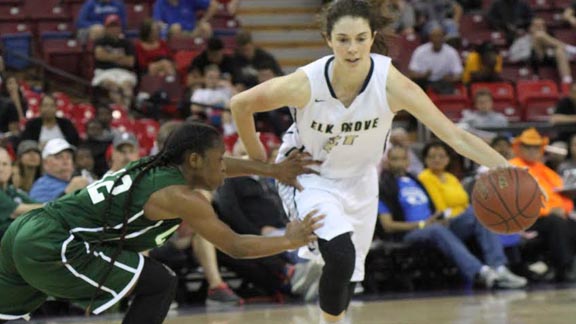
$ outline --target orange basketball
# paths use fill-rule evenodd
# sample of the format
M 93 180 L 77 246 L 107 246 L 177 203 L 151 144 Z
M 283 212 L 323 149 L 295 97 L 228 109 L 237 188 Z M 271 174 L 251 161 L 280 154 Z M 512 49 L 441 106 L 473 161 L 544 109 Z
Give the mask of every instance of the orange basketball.
M 477 218 L 481 224 L 493 232 L 505 234 L 515 233 L 528 228 L 533 225 L 539 216 L 540 210 L 543 203 L 542 196 L 537 183 L 533 177 L 525 169 L 512 168 L 495 169 L 481 175 L 477 180 L 474 186 L 472 196 L 472 204 Z

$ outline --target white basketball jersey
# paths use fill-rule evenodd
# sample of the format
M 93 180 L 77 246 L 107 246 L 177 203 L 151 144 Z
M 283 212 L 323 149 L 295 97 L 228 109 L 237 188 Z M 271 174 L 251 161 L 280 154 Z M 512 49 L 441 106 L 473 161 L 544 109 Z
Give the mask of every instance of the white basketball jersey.
M 333 56 L 327 56 L 301 68 L 306 74 L 309 80 L 311 91 L 310 102 L 303 108 L 294 110 L 294 123 L 284 136 L 280 153 L 286 153 L 293 148 L 302 150 L 311 154 L 315 160 L 324 161 L 319 169 L 321 176 L 329 178 L 342 178 L 362 175 L 370 168 L 376 167 L 382 155 L 394 115 L 388 105 L 386 93 L 386 82 L 391 60 L 385 56 L 371 53 L 371 68 L 361 90 L 350 106 L 346 108 L 336 97 L 329 79 L 334 58 Z

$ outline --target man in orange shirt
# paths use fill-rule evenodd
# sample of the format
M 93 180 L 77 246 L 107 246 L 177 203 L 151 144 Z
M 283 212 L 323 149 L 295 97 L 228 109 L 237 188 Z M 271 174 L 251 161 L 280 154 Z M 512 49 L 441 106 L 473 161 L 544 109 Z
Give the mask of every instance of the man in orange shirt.
M 576 243 L 576 222 L 567 216 L 574 210 L 573 201 L 556 191 L 564 186 L 562 179 L 554 170 L 547 167 L 542 161 L 544 148 L 548 143 L 548 139 L 540 135 L 535 128 L 530 128 L 523 131 L 521 135 L 514 139 L 513 148 L 516 157 L 510 160 L 510 164 L 528 169 L 529 173 L 536 179 L 548 196 L 548 200 L 541 209 L 539 218 L 529 230 L 536 231 L 543 240 L 550 254 L 552 264 L 556 271 L 556 281 L 573 281 L 571 274 L 574 252 L 574 247 Z

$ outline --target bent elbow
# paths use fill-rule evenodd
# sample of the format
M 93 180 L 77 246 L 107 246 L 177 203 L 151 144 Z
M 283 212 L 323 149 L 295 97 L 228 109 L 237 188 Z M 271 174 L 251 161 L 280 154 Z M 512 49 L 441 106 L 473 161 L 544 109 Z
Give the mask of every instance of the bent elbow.
M 245 100 L 243 99 L 243 95 L 241 94 L 237 94 L 231 98 L 229 105 L 232 112 L 233 113 L 243 114 L 247 112 L 248 105 L 247 105 Z

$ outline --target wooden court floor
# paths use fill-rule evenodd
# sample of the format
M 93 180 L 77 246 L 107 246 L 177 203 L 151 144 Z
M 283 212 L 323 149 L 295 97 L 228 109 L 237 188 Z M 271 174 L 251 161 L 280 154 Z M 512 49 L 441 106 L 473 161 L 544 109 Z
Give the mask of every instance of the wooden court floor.
M 386 324 L 443 324 L 447 323 L 466 324 L 484 323 L 489 324 L 545 324 L 576 323 L 576 288 L 530 291 L 516 291 L 485 293 L 463 296 L 415 298 L 395 300 L 373 301 L 353 301 L 349 309 L 350 323 L 367 324 L 377 323 Z M 315 305 L 257 305 L 223 312 L 199 310 L 172 312 L 164 323 L 169 324 L 202 323 L 211 324 L 253 324 L 276 323 L 296 324 L 319 323 L 318 311 Z M 120 318 L 103 318 L 93 317 L 89 319 L 84 318 L 41 321 L 32 321 L 28 323 L 104 324 L 120 323 Z

